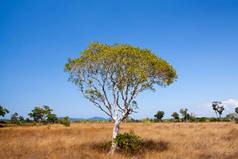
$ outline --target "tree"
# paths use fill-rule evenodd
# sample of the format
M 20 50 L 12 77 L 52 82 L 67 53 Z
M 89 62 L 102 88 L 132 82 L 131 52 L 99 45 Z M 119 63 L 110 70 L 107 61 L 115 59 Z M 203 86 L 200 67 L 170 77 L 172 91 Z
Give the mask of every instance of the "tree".
M 69 73 L 69 80 L 78 86 L 83 96 L 111 118 L 113 119 L 114 123 L 112 141 L 111 154 L 116 149 L 116 145 L 113 141 L 117 135 L 121 122 L 130 114 L 134 112 L 137 107 L 135 99 L 138 94 L 146 90 L 155 90 L 153 86 L 155 85 L 159 85 L 164 87 L 174 82 L 177 77 L 176 72 L 173 67 L 164 60 L 159 58 L 148 49 L 142 49 L 126 44 L 115 44 L 111 45 L 98 43 L 91 43 L 86 50 L 81 51 L 81 57 L 73 59 L 69 59 L 65 66 L 65 72 Z
M 0 116 L 4 117 L 8 112 L 9 114 L 9 110 L 5 108 L 2 108 L 4 107 L 0 105 Z
M 62 119 L 60 121 L 61 124 L 67 127 L 71 126 L 70 125 L 69 117 L 67 116 Z
M 19 120 L 18 113 L 15 112 L 11 117 L 10 121 L 12 124 L 21 125 L 22 124 Z
M 218 114 L 219 115 L 219 119 L 221 119 L 222 112 L 224 111 L 224 106 L 220 105 L 223 103 L 219 101 L 215 101 L 213 102 L 212 103 L 212 107 L 215 112 L 218 118 Z
M 35 107 L 32 111 L 32 112 L 28 114 L 29 116 L 29 117 L 33 118 L 34 121 L 39 123 L 40 126 L 41 122 L 42 121 L 45 114 L 45 112 L 43 108 L 39 107 Z
M 32 122 L 28 117 L 27 119 L 26 117 L 25 122 L 29 123 Z
M 20 122 L 24 122 L 24 117 L 23 116 L 19 116 L 19 120 Z
M 235 111 L 238 115 L 238 107 L 237 108 L 236 106 Z
M 164 116 L 164 111 L 159 111 L 153 116 L 155 117 L 157 121 L 161 121 L 161 120 Z
M 224 111 L 224 106 L 219 106 L 217 109 L 217 111 L 219 115 L 219 119 L 221 119 L 222 112 Z
M 57 114 L 48 114 L 47 117 L 47 122 L 50 123 L 56 123 L 58 120 L 57 116 L 55 115 Z
M 180 113 L 183 117 L 183 120 L 186 122 L 187 121 L 189 116 L 188 111 L 188 109 L 184 108 L 186 109 L 180 109 Z
M 196 115 L 193 113 L 189 114 L 188 115 L 188 120 L 193 121 L 193 123 L 196 119 Z
M 231 120 L 233 120 L 238 117 L 238 114 L 234 113 L 231 113 L 226 115 L 226 119 Z
M 179 120 L 179 114 L 177 112 L 173 112 L 173 114 L 171 115 L 175 120 Z
M 54 109 L 50 109 L 50 107 L 46 105 L 41 106 L 43 107 L 35 107 L 32 111 L 32 112 L 28 114 L 30 117 L 34 119 L 34 121 L 39 123 L 39 126 L 43 120 L 45 122 L 51 121 L 52 123 L 52 120 L 56 120 L 54 119 L 54 115 L 56 118 L 56 115 L 55 114 L 51 114 L 51 113 L 53 110 Z

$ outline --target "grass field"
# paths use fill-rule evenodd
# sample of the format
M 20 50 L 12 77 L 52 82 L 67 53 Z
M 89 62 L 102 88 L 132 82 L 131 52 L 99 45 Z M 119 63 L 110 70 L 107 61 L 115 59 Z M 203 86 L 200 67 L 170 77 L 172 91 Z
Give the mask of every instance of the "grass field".
M 24 127 L 8 127 L 0 129 L 0 159 L 105 159 L 109 158 L 122 159 L 126 158 L 165 159 L 238 159 L 238 124 L 232 123 L 154 123 L 150 124 L 134 123 L 125 123 L 121 125 L 120 132 L 133 131 L 147 141 L 152 140 L 157 143 L 157 150 L 152 150 L 148 149 L 143 154 L 132 156 L 127 156 L 117 153 L 112 156 L 98 147 L 100 144 L 111 140 L 112 128 L 112 123 L 76 123 L 71 125 L 71 127 L 65 127 L 61 125 L 44 126 Z

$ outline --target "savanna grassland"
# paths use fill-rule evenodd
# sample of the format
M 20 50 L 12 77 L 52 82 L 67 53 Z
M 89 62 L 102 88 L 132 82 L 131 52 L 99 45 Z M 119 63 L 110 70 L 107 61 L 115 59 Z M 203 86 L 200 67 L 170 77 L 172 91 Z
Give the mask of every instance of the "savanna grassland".
M 115 153 L 112 157 L 101 145 L 104 143 L 111 140 L 113 123 L 77 123 L 71 124 L 71 127 L 66 127 L 57 124 L 50 126 L 9 127 L 3 128 L 0 129 L 0 159 L 105 159 L 109 158 L 122 159 L 136 158 L 153 159 L 238 159 L 238 124 L 231 123 L 153 123 L 149 124 L 137 123 L 125 123 L 121 125 L 119 133 L 133 131 L 144 139 L 148 143 L 145 151 L 138 155 L 131 156 Z

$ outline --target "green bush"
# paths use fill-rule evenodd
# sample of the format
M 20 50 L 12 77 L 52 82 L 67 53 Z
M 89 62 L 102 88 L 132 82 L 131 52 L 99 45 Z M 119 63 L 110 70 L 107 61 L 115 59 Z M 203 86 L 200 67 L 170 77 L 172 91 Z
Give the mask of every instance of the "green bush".
M 233 119 L 236 121 L 234 122 L 238 124 L 238 118 Z
M 202 117 L 195 119 L 199 122 L 206 122 L 208 119 L 205 117 Z
M 221 119 L 222 122 L 230 122 L 230 120 L 225 118 Z
M 220 119 L 212 117 L 213 118 L 209 118 L 209 121 L 212 122 L 219 122 L 220 120 Z
M 126 153 L 127 154 L 134 154 L 142 151 L 142 146 L 143 142 L 142 138 L 138 136 L 131 132 L 129 133 L 118 134 L 114 140 L 114 141 L 117 145 L 117 151 Z
M 142 120 L 142 123 L 146 124 L 150 124 L 151 122 L 149 118 L 145 117 L 146 118 L 142 118 L 141 122 Z
M 62 119 L 60 121 L 61 124 L 67 127 L 71 126 L 70 125 L 69 117 L 67 116 Z

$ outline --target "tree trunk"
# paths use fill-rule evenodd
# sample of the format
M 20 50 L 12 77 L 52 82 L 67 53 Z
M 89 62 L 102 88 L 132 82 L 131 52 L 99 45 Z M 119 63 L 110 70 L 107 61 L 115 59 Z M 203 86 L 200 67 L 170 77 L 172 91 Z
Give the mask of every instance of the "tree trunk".
M 218 113 L 215 111 L 217 118 L 219 118 Z
M 115 139 L 117 135 L 119 130 L 119 126 L 121 122 L 120 118 L 119 120 L 116 120 L 114 124 L 112 138 L 112 144 L 110 152 L 112 155 L 116 149 L 117 146 L 115 142 L 114 143 L 114 139 Z

